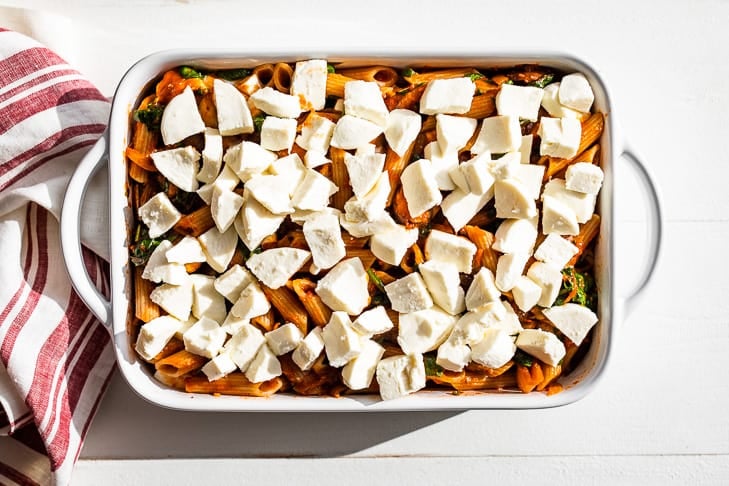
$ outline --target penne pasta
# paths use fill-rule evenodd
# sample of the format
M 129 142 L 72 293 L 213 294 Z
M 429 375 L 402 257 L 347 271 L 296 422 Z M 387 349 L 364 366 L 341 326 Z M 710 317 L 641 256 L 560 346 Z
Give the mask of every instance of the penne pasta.
M 272 76 L 273 80 L 273 86 L 279 91 L 288 94 L 290 91 L 293 75 L 293 69 L 286 63 L 276 63 L 273 68 L 273 72 Z
M 191 213 L 184 216 L 178 221 L 174 227 L 174 230 L 182 234 L 196 237 L 199 236 L 211 228 L 215 226 L 215 221 L 213 220 L 211 211 L 209 206 L 202 206 L 201 208 Z
M 277 377 L 270 380 L 259 383 L 253 383 L 248 380 L 243 373 L 235 372 L 214 381 L 210 381 L 204 376 L 196 376 L 188 377 L 185 381 L 185 391 L 189 393 L 204 393 L 219 394 L 241 396 L 264 397 L 270 396 L 280 390 L 283 386 L 283 381 Z
M 344 161 L 346 152 L 343 149 L 331 148 L 330 153 L 332 173 L 332 181 L 339 189 L 331 198 L 331 206 L 341 211 L 344 211 L 344 205 L 353 195 L 349 181 L 349 175 Z
M 295 324 L 305 336 L 308 331 L 308 313 L 299 300 L 294 292 L 286 287 L 280 287 L 276 289 L 272 289 L 262 285 L 261 287 L 263 291 L 273 307 L 279 312 L 285 321 Z
M 253 75 L 256 76 L 261 87 L 269 87 L 273 85 L 274 70 L 274 66 L 271 64 L 265 64 L 257 66 L 253 69 Z
M 162 311 L 159 306 L 150 300 L 150 295 L 155 285 L 150 281 L 142 278 L 143 268 L 137 266 L 134 270 L 134 285 L 135 291 L 134 295 L 135 309 L 135 317 L 146 323 L 160 316 Z
M 388 87 L 392 86 L 397 82 L 399 75 L 395 69 L 385 66 L 369 66 L 367 67 L 353 68 L 340 70 L 340 74 L 347 77 L 355 79 L 373 82 L 377 82 L 381 87 Z
M 179 339 L 173 337 L 157 355 L 153 359 L 148 362 L 155 363 L 184 349 L 184 343 Z
M 495 97 L 490 94 L 482 94 L 480 95 L 474 96 L 469 110 L 464 116 L 477 119 L 482 119 L 496 114 Z
M 449 69 L 436 70 L 420 73 L 414 72 L 409 76 L 405 76 L 405 80 L 409 82 L 412 85 L 417 85 L 423 83 L 427 83 L 433 80 L 440 79 L 447 79 L 458 78 L 479 73 L 475 68 L 451 68 Z
M 326 96 L 331 96 L 339 98 L 344 98 L 344 91 L 346 83 L 355 80 L 352 78 L 341 74 L 335 73 L 330 73 L 327 75 L 326 90 Z
M 160 372 L 171 377 L 179 377 L 200 369 L 208 360 L 207 358 L 190 352 L 186 350 L 181 350 L 160 360 L 155 363 L 155 368 Z
M 572 237 L 572 242 L 578 249 L 578 251 L 568 263 L 568 266 L 573 266 L 577 263 L 584 252 L 597 235 L 598 235 L 600 226 L 600 216 L 594 213 L 591 218 L 585 223 L 581 225 L 578 235 Z
M 297 279 L 292 281 L 292 288 L 301 303 L 316 326 L 323 327 L 329 322 L 332 312 L 323 302 L 320 297 L 316 294 L 315 290 L 316 284 L 308 279 Z
M 475 226 L 467 225 L 464 228 L 467 238 L 476 245 L 477 249 L 481 250 L 481 261 L 477 262 L 479 265 L 487 268 L 495 274 L 498 259 L 500 255 L 497 251 L 492 248 L 494 240 L 494 234 Z

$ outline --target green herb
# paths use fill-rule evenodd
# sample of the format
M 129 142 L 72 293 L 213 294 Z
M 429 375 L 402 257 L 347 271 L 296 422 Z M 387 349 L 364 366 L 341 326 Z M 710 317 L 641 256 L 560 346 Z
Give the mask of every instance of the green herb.
M 233 69 L 221 70 L 216 72 L 217 77 L 230 81 L 241 79 L 245 78 L 250 75 L 251 71 L 245 68 L 240 68 L 238 69 Z
M 509 79 L 505 81 L 501 84 L 506 84 L 513 85 L 514 83 L 514 81 L 510 79 Z
M 532 366 L 533 362 L 533 357 L 518 348 L 515 353 L 513 358 L 512 358 L 514 362 L 518 364 L 528 368 Z
M 163 237 L 157 238 L 150 238 L 147 229 L 139 224 L 135 233 L 135 243 L 131 248 L 131 254 L 130 261 L 136 266 L 140 266 L 145 265 L 153 252 L 164 239 Z
M 260 115 L 254 117 L 253 121 L 255 129 L 255 131 L 260 133 L 266 116 Z
M 159 129 L 163 112 L 165 107 L 151 102 L 145 109 L 139 109 L 134 112 L 134 118 L 135 120 L 145 124 L 150 130 L 155 130 Z
M 332 74 L 335 73 L 335 67 L 331 64 L 327 64 L 327 72 Z
M 375 273 L 370 267 L 368 270 L 367 268 L 367 274 L 369 278 L 377 288 L 380 292 L 385 293 L 385 287 L 383 282 L 382 281 Z
M 387 305 L 388 301 L 386 295 L 385 295 L 381 293 L 376 293 L 372 298 L 372 304 L 375 306 L 383 305 Z
M 203 76 L 200 72 L 188 66 L 183 66 L 179 68 L 179 72 L 182 77 L 186 79 L 197 78 L 202 78 Z
M 408 78 L 406 77 L 411 77 L 417 73 L 411 68 L 409 67 L 407 68 L 405 68 L 402 72 L 402 76 Z
M 404 95 L 410 92 L 411 90 L 411 88 L 409 86 L 408 88 L 404 88 L 396 92 L 397 95 Z
M 483 74 L 477 72 L 475 73 L 466 74 L 465 77 L 468 77 L 472 80 L 470 81 L 475 81 L 479 79 L 481 79 L 485 77 Z
M 569 296 L 572 295 L 570 302 L 574 303 L 596 310 L 597 297 L 594 279 L 591 275 L 578 272 L 572 267 L 568 267 L 562 270 L 563 279 L 561 288 L 554 305 L 560 305 L 564 304 Z
M 543 88 L 554 81 L 554 74 L 549 73 L 542 76 L 537 80 L 528 84 L 530 86 L 534 86 L 539 88 Z
M 423 357 L 426 376 L 441 376 L 444 370 L 441 366 L 436 363 L 436 358 L 431 355 L 424 355 Z

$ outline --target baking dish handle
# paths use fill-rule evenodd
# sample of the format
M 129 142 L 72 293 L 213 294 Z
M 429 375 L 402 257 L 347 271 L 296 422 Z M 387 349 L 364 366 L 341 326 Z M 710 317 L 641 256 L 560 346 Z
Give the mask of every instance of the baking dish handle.
M 81 206 L 89 183 L 95 173 L 107 159 L 108 132 L 104 132 L 92 148 L 84 157 L 69 181 L 63 203 L 60 221 L 60 229 L 64 262 L 73 287 L 84 302 L 96 317 L 109 328 L 111 324 L 111 303 L 99 291 L 87 273 L 82 254 L 80 231 L 81 219 Z
M 642 270 L 641 275 L 632 291 L 625 298 L 624 312 L 626 317 L 630 314 L 638 303 L 643 292 L 653 276 L 659 257 L 662 242 L 663 222 L 659 190 L 646 166 L 633 148 L 625 144 L 621 157 L 631 163 L 639 177 L 640 181 L 647 190 L 649 209 L 651 213 L 648 224 L 649 251 L 647 260 Z

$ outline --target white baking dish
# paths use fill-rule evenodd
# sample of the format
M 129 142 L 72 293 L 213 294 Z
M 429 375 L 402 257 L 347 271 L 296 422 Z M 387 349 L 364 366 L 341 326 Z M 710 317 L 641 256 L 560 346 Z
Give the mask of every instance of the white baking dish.
M 176 409 L 215 411 L 359 411 L 509 408 L 540 408 L 564 405 L 582 398 L 593 388 L 603 374 L 616 338 L 617 328 L 627 309 L 648 283 L 658 258 L 661 238 L 661 214 L 657 190 L 644 166 L 617 134 L 612 104 L 605 85 L 598 74 L 587 64 L 570 56 L 528 53 L 455 55 L 438 55 L 349 52 L 345 53 L 263 52 L 177 50 L 154 54 L 138 62 L 123 77 L 114 97 L 108 130 L 82 161 L 69 184 L 62 214 L 61 228 L 64 257 L 73 284 L 80 296 L 112 333 L 119 369 L 132 388 L 144 398 L 159 405 Z M 124 150 L 128 143 L 130 114 L 149 83 L 162 72 L 181 64 L 211 69 L 254 66 L 265 62 L 292 61 L 316 57 L 354 65 L 384 64 L 399 67 L 426 65 L 434 67 L 444 66 L 504 67 L 522 64 L 540 64 L 568 72 L 580 71 L 588 77 L 595 94 L 594 109 L 607 115 L 601 142 L 605 179 L 597 210 L 601 216 L 601 228 L 596 255 L 596 279 L 599 290 L 599 321 L 589 351 L 576 370 L 560 379 L 566 390 L 551 397 L 541 393 L 468 392 L 455 395 L 448 391 L 423 391 L 397 400 L 381 401 L 378 396 L 356 395 L 342 398 L 310 397 L 282 394 L 264 398 L 191 394 L 171 389 L 155 380 L 133 350 L 126 326 L 130 317 L 131 271 L 128 252 L 130 211 L 126 194 L 127 174 Z M 628 298 L 618 296 L 615 287 L 616 254 L 615 241 L 618 230 L 613 213 L 615 187 L 620 183 L 615 176 L 616 158 L 622 156 L 635 166 L 648 195 L 652 212 L 649 258 L 637 287 Z M 109 168 L 111 301 L 106 300 L 95 288 L 86 274 L 81 256 L 79 233 L 80 206 L 88 183 L 95 170 L 108 161 Z

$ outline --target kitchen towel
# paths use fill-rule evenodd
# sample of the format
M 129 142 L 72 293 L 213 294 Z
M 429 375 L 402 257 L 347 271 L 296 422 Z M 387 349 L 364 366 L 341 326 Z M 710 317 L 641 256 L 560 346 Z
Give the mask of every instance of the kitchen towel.
M 109 333 L 85 306 L 72 288 L 64 267 L 60 247 L 58 219 L 66 186 L 78 162 L 105 129 L 109 110 L 108 100 L 78 72 L 52 51 L 30 38 L 0 26 L 0 435 L 0 480 L 0 484 L 68 484 L 85 435 L 114 368 L 114 357 Z M 101 291 L 108 293 L 107 265 L 98 255 L 87 249 L 83 252 L 87 269 Z

